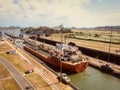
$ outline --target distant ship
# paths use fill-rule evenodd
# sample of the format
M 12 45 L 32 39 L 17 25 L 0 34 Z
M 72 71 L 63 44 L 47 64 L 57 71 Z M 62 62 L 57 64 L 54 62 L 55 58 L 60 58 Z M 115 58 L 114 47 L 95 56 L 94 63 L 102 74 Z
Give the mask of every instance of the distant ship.
M 49 64 L 58 68 L 62 67 L 62 70 L 68 71 L 73 73 L 77 73 L 85 71 L 88 66 L 88 61 L 86 57 L 82 55 L 81 51 L 78 48 L 75 44 L 71 42 L 67 44 L 63 44 L 57 43 L 56 46 L 51 46 L 47 44 L 43 43 L 33 40 L 27 40 L 25 45 L 24 48 L 27 51 L 38 58 L 48 63 Z

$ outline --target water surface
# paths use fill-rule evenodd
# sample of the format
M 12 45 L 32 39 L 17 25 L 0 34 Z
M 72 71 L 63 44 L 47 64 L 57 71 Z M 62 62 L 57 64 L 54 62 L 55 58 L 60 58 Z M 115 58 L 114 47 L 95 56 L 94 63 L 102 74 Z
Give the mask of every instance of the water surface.
M 86 71 L 82 73 L 79 73 L 72 75 L 69 76 L 71 80 L 71 82 L 81 90 L 120 90 L 120 79 L 117 78 L 107 74 L 103 73 L 102 72 L 91 67 L 88 67 Z

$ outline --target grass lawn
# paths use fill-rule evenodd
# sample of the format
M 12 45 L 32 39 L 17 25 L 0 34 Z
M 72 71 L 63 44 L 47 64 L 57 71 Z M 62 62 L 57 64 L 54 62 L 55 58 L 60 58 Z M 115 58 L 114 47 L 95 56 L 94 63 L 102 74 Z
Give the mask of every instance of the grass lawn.
M 91 40 L 102 41 L 106 42 L 110 42 L 110 36 L 111 38 L 111 42 L 114 43 L 119 43 L 120 45 L 120 31 L 116 31 L 112 30 L 112 32 L 107 30 L 103 31 L 105 30 L 74 30 L 73 32 L 75 33 L 70 34 L 66 34 L 70 37 L 77 38 L 78 39 Z
M 11 76 L 5 67 L 1 64 L 0 65 L 0 79 L 7 78 L 5 77 L 10 77 Z
M 12 77 L 6 68 L 1 64 L 0 65 L 0 90 L 21 90 L 17 83 L 16 82 Z
M 22 90 L 20 88 L 14 79 L 6 79 L 8 80 L 3 80 L 2 83 L 2 87 L 3 85 L 4 90 Z
M 5 52 L 11 49 L 10 45 L 9 47 L 5 42 L 4 44 L 0 44 L 0 52 Z
M 10 62 L 22 73 L 23 73 L 28 69 L 30 68 L 30 65 L 23 60 L 18 54 L 11 54 L 1 53 L 0 56 L 4 57 L 6 59 Z
M 23 74 L 26 73 L 24 72 L 30 68 L 32 67 L 20 56 L 16 53 L 14 54 L 7 54 L 4 52 L 3 52 L 1 53 L 0 52 L 0 54 L 0 56 L 5 58 L 7 60 L 13 65 Z M 44 80 L 45 79 L 42 79 L 39 75 L 35 73 L 36 74 L 27 74 L 26 77 L 33 85 L 38 90 L 44 90 L 48 89 L 49 90 L 53 90 L 50 88 L 52 87 L 48 85 Z M 4 90 L 20 90 L 15 88 L 17 87 L 15 86 L 14 86 L 11 84 L 15 82 L 13 78 L 13 80 L 11 79 L 9 79 L 8 81 L 8 83 L 5 79 L 4 82 L 1 82 L 0 80 L 0 88 L 1 86 L 0 90 L 2 90 L 2 87 L 6 87 L 6 89 Z M 4 71 L 4 74 L 1 75 L 1 73 L 0 74 L 0 76 L 3 80 L 3 77 L 7 76 L 9 77 L 9 73 L 6 72 L 8 71 Z M 29 55 L 28 55 L 23 52 L 21 52 L 25 57 L 29 59 L 30 58 L 30 63 L 33 59 L 29 57 Z M 5 45 L 1 47 L 6 49 L 3 51 L 5 51 L 8 49 L 11 49 L 11 47 L 5 44 Z M 35 61 L 32 62 L 36 63 L 34 64 L 40 67 L 39 65 L 40 64 Z M 0 66 L 0 72 L 2 72 L 3 73 L 2 69 L 3 70 L 5 70 L 1 67 L 3 66 Z M 0 47 L 0 51 L 1 52 L 1 50 L 2 50 Z M 8 85 L 5 85 L 6 84 Z
M 27 79 L 33 84 L 36 90 L 52 90 L 51 86 L 45 82 L 42 78 L 42 77 L 35 73 L 31 74 L 26 75 Z

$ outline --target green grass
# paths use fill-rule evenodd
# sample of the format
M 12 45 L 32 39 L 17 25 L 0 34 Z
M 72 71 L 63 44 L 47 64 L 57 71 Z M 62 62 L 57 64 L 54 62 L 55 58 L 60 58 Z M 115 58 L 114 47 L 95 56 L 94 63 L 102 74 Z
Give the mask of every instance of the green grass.
M 4 90 L 2 89 L 7 90 L 21 90 L 17 83 L 16 82 L 12 77 L 6 68 L 1 64 L 0 65 L 0 90 Z
M 9 79 L 2 81 L 2 85 L 4 89 L 5 90 L 22 90 L 20 88 L 14 79 Z
M 37 74 L 33 73 L 35 74 L 29 74 L 26 76 L 27 78 L 32 84 L 35 88 L 37 90 L 52 90 L 51 86 L 43 80 L 43 78 Z
M 111 37 L 111 42 L 114 43 L 119 43 L 120 45 L 120 32 L 112 31 L 112 37 L 111 35 L 111 31 L 107 31 L 93 30 L 76 30 L 78 31 L 73 31 L 75 32 L 71 34 L 73 35 L 69 34 L 67 35 L 70 37 L 79 39 L 88 40 L 102 41 L 105 42 L 110 42 L 110 35 Z
M 8 77 L 10 77 L 10 75 L 6 68 L 1 64 L 0 65 L 0 79 Z
M 4 43 L 5 44 L 0 44 L 0 52 L 5 52 L 11 49 L 11 47 Z
M 27 63 L 26 63 L 22 60 L 18 54 L 11 54 L 1 53 L 0 56 L 4 57 L 4 58 L 13 64 L 20 72 L 24 73 L 26 70 L 27 65 L 28 67 Z

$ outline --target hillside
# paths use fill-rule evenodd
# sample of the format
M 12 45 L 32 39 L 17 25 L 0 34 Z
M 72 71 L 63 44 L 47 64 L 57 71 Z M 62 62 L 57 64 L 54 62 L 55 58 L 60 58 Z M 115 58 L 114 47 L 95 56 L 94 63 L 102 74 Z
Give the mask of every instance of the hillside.
M 18 26 L 10 26 L 8 27 L 0 27 L 0 30 L 9 30 L 20 29 L 20 27 Z

